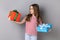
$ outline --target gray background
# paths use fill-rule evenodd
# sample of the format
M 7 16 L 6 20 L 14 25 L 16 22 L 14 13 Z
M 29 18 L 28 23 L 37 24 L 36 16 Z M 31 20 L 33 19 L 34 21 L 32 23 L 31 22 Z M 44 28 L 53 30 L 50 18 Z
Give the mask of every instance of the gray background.
M 53 24 L 53 31 L 52 31 L 48 33 L 38 33 L 38 40 L 59 40 L 60 38 L 60 0 L 0 0 L 0 40 L 24 40 L 25 28 L 25 24 L 20 25 L 15 23 L 8 20 L 8 17 L 7 17 L 10 10 L 16 9 L 22 14 L 21 21 L 22 19 L 25 15 L 29 13 L 29 5 L 35 3 L 39 4 L 40 10 L 41 10 L 41 14 L 43 14 L 43 16 L 42 17 L 45 23 L 49 23 Z

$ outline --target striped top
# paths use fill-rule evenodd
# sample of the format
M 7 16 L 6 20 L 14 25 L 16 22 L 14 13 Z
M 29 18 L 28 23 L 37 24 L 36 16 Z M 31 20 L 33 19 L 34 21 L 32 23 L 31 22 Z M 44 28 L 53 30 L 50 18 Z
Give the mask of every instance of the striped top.
M 37 29 L 36 31 L 37 23 L 37 18 L 33 15 L 30 21 L 31 22 L 26 21 L 26 31 L 25 32 L 30 35 L 37 35 Z

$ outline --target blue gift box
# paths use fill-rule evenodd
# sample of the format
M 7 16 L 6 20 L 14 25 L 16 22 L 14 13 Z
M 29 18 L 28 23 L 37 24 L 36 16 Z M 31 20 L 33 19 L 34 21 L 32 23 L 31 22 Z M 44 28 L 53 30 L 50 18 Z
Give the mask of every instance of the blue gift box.
M 51 30 L 52 28 L 52 24 L 40 24 L 39 26 L 38 24 L 37 31 L 40 32 L 48 32 L 50 28 Z

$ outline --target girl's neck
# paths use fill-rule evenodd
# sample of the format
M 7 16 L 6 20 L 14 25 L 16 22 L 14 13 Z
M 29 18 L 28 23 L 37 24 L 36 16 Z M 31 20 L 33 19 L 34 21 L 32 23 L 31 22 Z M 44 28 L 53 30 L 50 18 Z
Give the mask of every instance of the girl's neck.
M 35 16 L 33 13 L 32 16 Z

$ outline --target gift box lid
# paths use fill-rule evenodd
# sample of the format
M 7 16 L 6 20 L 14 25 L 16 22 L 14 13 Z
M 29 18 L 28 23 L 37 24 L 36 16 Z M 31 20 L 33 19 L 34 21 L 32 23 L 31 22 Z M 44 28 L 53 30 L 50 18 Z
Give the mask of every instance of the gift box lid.
M 51 29 L 52 28 L 52 24 L 39 24 L 38 27 L 43 27 L 46 28 L 44 27 L 49 28 Z

